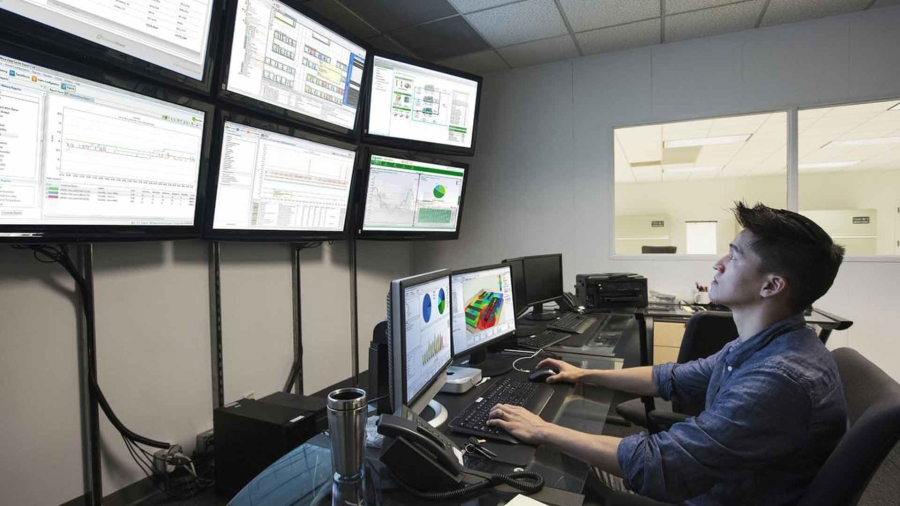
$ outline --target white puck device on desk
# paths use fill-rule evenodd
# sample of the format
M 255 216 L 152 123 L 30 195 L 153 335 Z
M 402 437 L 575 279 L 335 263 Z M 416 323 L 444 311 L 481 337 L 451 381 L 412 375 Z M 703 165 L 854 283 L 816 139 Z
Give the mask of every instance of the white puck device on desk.
M 481 369 L 455 366 L 451 366 L 446 370 L 447 378 L 446 382 L 441 388 L 441 392 L 452 393 L 456 394 L 465 392 L 476 386 L 482 380 L 482 373 Z

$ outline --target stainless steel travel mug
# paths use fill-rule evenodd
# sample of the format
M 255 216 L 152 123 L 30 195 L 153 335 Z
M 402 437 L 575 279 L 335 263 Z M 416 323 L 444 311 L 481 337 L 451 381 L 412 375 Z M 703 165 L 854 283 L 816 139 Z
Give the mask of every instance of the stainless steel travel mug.
M 362 478 L 364 466 L 365 432 L 367 412 L 367 398 L 364 390 L 356 388 L 343 388 L 330 393 L 327 398 L 328 421 L 332 448 L 332 461 L 335 474 L 335 480 L 350 481 Z

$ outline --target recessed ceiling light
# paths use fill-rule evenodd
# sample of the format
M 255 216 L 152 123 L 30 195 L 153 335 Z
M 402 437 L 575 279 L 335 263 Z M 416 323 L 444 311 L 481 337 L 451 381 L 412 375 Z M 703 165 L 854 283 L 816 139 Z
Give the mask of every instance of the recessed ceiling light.
M 826 162 L 799 164 L 799 168 L 803 169 L 824 168 L 838 168 L 849 167 L 860 163 L 860 161 L 840 161 L 836 162 Z
M 897 103 L 897 104 L 890 109 L 888 110 L 891 111 L 900 111 L 900 102 Z
M 665 141 L 664 146 L 665 149 L 711 145 L 717 145 L 739 143 L 745 142 L 752 136 L 749 134 L 745 135 L 718 137 L 713 137 L 692 139 Z
M 825 146 L 861 146 L 880 145 L 900 143 L 900 137 L 883 137 L 885 138 L 861 139 L 841 140 L 833 141 Z
M 663 172 L 667 174 L 686 173 L 709 172 L 718 171 L 722 169 L 722 166 L 702 166 L 698 167 L 682 167 L 664 168 Z

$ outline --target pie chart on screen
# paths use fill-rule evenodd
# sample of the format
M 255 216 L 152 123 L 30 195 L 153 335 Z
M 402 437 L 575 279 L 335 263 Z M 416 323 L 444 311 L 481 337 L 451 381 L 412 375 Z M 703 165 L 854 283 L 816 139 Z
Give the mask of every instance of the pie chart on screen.
M 446 189 L 444 185 L 439 184 L 434 187 L 433 193 L 435 197 L 439 199 L 444 197 L 446 193 Z
M 430 320 L 432 312 L 432 302 L 430 294 L 425 294 L 423 301 L 422 313 L 425 323 L 428 323 Z
M 446 307 L 446 297 L 444 289 L 440 289 L 438 295 L 438 299 L 437 306 L 439 314 L 444 314 Z

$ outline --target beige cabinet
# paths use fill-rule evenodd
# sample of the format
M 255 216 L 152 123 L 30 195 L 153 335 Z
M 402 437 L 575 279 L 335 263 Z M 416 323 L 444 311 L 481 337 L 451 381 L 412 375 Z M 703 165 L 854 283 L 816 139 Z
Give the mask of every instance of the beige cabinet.
M 653 349 L 653 364 L 656 365 L 676 361 L 678 355 L 685 329 L 685 323 L 659 321 L 654 322 L 653 331 L 654 348 Z

